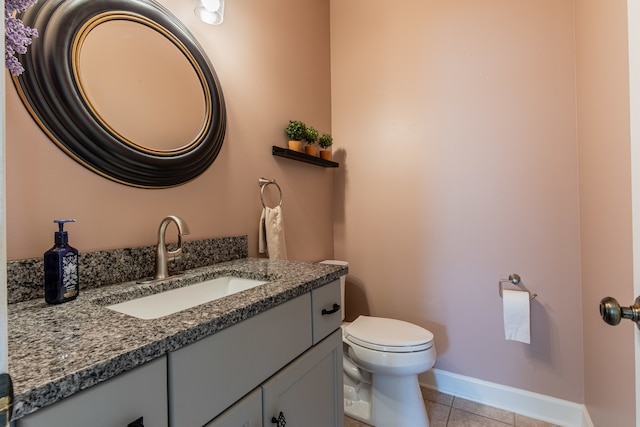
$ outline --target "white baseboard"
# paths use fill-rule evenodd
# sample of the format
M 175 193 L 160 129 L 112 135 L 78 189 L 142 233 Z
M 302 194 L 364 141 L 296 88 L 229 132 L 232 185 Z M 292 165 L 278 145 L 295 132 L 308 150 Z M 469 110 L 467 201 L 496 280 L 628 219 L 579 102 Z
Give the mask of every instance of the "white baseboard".
M 591 419 L 587 409 L 585 405 L 581 405 L 583 406 L 582 415 L 582 421 L 581 426 L 584 427 L 595 427 L 592 420 Z
M 524 390 L 485 381 L 437 369 L 433 369 L 420 375 L 419 379 L 422 386 L 441 392 L 529 417 L 564 427 L 594 427 L 585 405 L 572 402 Z

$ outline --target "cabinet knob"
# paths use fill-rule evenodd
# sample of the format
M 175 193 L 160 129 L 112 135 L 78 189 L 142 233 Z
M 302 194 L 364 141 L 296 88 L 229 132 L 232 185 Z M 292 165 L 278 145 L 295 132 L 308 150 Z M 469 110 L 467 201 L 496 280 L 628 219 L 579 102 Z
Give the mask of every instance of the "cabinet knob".
M 271 421 L 274 425 L 275 423 L 277 427 L 285 427 L 286 425 L 286 420 L 284 415 L 283 412 L 280 412 L 278 417 L 272 417 Z

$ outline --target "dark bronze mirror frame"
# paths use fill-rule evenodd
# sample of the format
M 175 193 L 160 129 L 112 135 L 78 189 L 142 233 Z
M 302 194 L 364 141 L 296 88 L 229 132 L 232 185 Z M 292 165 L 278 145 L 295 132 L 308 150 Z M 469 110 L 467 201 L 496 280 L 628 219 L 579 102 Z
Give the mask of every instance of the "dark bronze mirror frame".
M 151 0 L 41 0 L 21 15 L 25 25 L 38 29 L 39 35 L 25 54 L 19 57 L 26 71 L 13 80 L 20 97 L 34 119 L 51 140 L 73 159 L 94 172 L 119 183 L 141 188 L 164 188 L 179 185 L 192 180 L 206 170 L 216 158 L 222 146 L 226 129 L 226 114 L 222 90 L 214 70 L 199 44 L 183 24 L 161 5 Z M 96 114 L 83 93 L 77 77 L 77 59 L 74 54 L 86 28 L 97 20 L 126 19 L 146 25 L 166 37 L 184 53 L 201 82 L 205 100 L 205 115 L 203 128 L 193 141 L 186 141 L 174 150 L 158 151 L 127 141 L 107 126 Z

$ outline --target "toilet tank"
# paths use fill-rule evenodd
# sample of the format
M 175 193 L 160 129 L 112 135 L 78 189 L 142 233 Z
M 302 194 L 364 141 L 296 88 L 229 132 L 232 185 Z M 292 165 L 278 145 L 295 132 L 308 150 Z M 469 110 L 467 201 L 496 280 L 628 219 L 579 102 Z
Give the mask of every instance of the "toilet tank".
M 340 304 L 342 308 L 341 313 L 342 321 L 344 321 L 345 315 L 345 291 L 346 275 L 340 277 L 341 300 Z M 319 262 L 322 264 L 327 264 L 344 266 L 348 267 L 349 263 L 347 261 L 335 260 L 326 260 Z

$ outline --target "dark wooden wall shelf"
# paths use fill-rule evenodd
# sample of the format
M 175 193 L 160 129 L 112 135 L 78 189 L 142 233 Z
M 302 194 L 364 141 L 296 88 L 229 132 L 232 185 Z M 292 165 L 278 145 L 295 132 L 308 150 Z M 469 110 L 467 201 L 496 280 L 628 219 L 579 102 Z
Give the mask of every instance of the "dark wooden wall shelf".
M 272 154 L 275 156 L 282 157 L 303 162 L 319 166 L 326 167 L 339 167 L 339 163 L 328 160 L 323 159 L 303 153 L 288 149 L 276 146 L 272 146 Z

